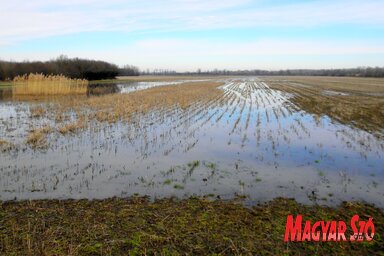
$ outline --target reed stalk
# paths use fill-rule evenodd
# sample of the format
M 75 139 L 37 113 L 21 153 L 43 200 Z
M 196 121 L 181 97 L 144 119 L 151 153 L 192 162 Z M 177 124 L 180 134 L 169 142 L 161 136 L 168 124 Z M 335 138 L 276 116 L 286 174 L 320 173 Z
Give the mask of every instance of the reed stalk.
M 29 75 L 18 76 L 14 78 L 13 95 L 39 95 L 43 96 L 50 95 L 58 95 L 81 94 L 86 94 L 87 91 L 88 81 L 83 79 L 74 79 L 68 78 L 63 75 L 54 75 L 32 74 L 27 74 Z

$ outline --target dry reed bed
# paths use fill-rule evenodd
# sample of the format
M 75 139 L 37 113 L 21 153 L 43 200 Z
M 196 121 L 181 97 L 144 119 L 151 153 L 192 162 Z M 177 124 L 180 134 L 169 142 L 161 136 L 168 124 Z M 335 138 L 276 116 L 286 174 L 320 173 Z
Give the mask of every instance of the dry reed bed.
M 40 96 L 55 95 L 63 95 L 82 94 L 86 94 L 87 90 L 88 82 L 87 80 L 79 79 L 71 79 L 66 77 L 62 75 L 52 75 L 46 76 L 42 74 L 28 74 L 30 75 L 19 76 L 15 77 L 13 81 L 14 84 L 13 89 L 13 95 L 17 96 L 24 95 L 36 95 Z
M 278 78 L 272 77 L 263 79 L 274 89 L 283 91 L 294 94 L 292 101 L 300 108 L 310 113 L 321 115 L 326 115 L 344 124 L 352 125 L 361 129 L 379 134 L 384 130 L 384 79 L 356 78 L 310 77 L 288 77 Z M 329 91 L 337 93 L 328 94 Z

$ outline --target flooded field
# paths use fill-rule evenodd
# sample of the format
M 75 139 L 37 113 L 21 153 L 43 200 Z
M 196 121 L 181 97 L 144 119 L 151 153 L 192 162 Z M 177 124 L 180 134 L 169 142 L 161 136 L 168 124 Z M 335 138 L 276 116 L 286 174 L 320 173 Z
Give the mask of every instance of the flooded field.
M 158 198 L 175 196 L 181 198 L 195 195 L 226 199 L 242 197 L 250 204 L 267 201 L 277 197 L 295 198 L 298 202 L 335 205 L 344 200 L 361 200 L 384 207 L 384 130 L 382 82 L 377 86 L 381 89 L 374 95 L 353 88 L 332 86 L 318 78 L 319 86 L 312 85 L 317 81 L 292 81 L 282 78 L 232 78 L 155 81 L 93 85 L 85 96 L 55 99 L 18 99 L 5 89 L 1 92 L 0 111 L 0 200 L 128 197 L 137 194 Z

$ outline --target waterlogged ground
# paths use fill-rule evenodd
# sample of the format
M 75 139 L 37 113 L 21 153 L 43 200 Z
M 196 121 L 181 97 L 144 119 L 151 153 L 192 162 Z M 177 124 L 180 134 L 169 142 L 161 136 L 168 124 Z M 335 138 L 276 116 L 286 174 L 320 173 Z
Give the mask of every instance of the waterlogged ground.
M 206 81 L 208 80 L 204 79 L 184 80 L 186 79 L 182 80 L 168 81 L 158 81 L 154 82 L 148 81 L 133 82 L 129 83 L 117 83 L 116 85 L 118 89 L 118 92 L 123 93 L 127 93 L 134 92 L 134 91 L 147 89 L 160 86 L 173 85 L 181 84 L 189 82 L 196 82 Z
M 32 117 L 31 110 L 37 102 L 5 100 L 0 102 L 0 139 L 13 147 L 0 153 L 0 200 L 26 199 L 105 198 L 114 196 L 125 197 L 136 194 L 148 195 L 152 198 L 176 196 L 181 198 L 195 195 L 226 199 L 245 196 L 247 203 L 251 204 L 279 197 L 295 198 L 299 202 L 335 205 L 344 200 L 361 200 L 384 207 L 384 149 L 383 130 L 368 131 L 360 126 L 341 122 L 331 116 L 314 113 L 300 107 L 293 99 L 295 94 L 287 89 L 279 90 L 269 85 L 268 80 L 257 78 L 221 78 L 223 83 L 217 96 L 207 99 L 197 100 L 185 108 L 178 105 L 160 106 L 149 111 L 135 114 L 128 121 L 106 122 L 91 120 L 83 131 L 68 135 L 52 132 L 48 136 L 49 145 L 45 148 L 33 148 L 24 143 L 31 129 L 37 126 L 55 126 L 55 119 L 44 117 Z M 163 82 L 146 82 L 146 84 L 136 84 L 136 89 L 130 86 L 118 85 L 118 89 L 109 92 L 129 92 L 133 90 L 168 85 Z M 51 103 L 47 100 L 44 105 L 49 109 Z M 325 91 L 323 95 L 330 95 L 329 91 Z M 181 84 L 177 81 L 169 84 Z

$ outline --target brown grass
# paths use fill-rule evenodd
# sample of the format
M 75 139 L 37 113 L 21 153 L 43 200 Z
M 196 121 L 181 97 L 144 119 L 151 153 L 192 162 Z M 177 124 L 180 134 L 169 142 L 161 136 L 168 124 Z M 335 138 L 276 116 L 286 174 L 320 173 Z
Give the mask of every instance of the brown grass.
M 29 133 L 27 137 L 26 143 L 30 145 L 32 148 L 37 149 L 42 149 L 47 147 L 48 145 L 48 143 L 46 137 L 52 130 L 52 128 L 48 126 L 45 126 L 39 129 L 35 129 L 30 132 Z
M 10 143 L 8 142 L 0 139 L 0 152 L 5 152 L 13 149 L 15 147 Z
M 36 118 L 44 116 L 46 113 L 46 109 L 42 106 L 35 106 L 30 108 L 31 117 Z
M 47 76 L 40 74 L 28 74 L 30 75 L 19 76 L 14 78 L 13 94 L 14 96 L 35 95 L 39 96 L 56 95 L 81 94 L 86 94 L 87 90 L 88 82 L 87 80 L 77 79 L 71 79 L 66 77 L 62 75 L 55 75 Z
M 272 88 L 294 94 L 292 101 L 305 111 L 318 115 L 327 115 L 333 119 L 345 124 L 355 126 L 366 131 L 379 132 L 384 128 L 384 79 L 372 78 L 309 77 L 269 77 L 264 79 Z
M 333 90 L 344 92 L 365 93 L 384 93 L 384 78 L 369 78 L 347 77 L 335 77 L 303 76 L 290 76 L 288 77 L 270 77 L 264 78 L 270 81 L 282 81 L 290 83 L 295 83 L 316 87 L 320 89 L 324 89 Z
M 80 119 L 76 121 L 71 123 L 66 124 L 62 126 L 58 129 L 60 133 L 64 135 L 72 133 L 74 133 L 79 130 L 83 129 L 86 125 L 86 122 L 84 120 Z

